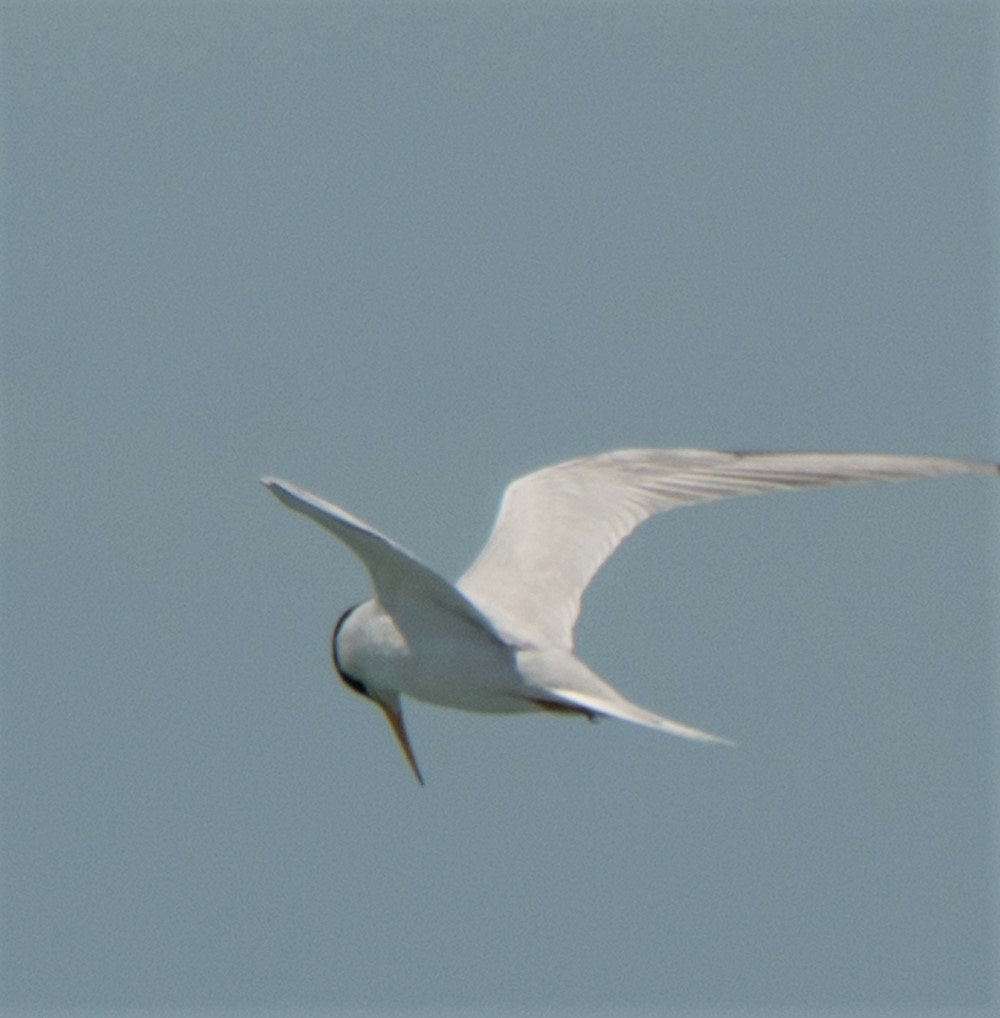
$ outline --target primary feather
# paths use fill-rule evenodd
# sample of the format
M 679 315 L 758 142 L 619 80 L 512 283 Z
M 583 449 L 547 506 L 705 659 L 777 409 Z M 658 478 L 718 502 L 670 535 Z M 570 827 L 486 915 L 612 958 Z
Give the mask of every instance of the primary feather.
M 507 486 L 490 539 L 456 586 L 511 637 L 542 646 L 572 647 L 572 632 L 580 610 L 581 596 L 597 571 L 628 534 L 650 516 L 674 508 L 774 490 L 827 485 L 902 480 L 942 475 L 997 471 L 996 464 L 953 458 L 847 453 L 748 453 L 682 449 L 622 450 L 571 460 L 522 476 Z

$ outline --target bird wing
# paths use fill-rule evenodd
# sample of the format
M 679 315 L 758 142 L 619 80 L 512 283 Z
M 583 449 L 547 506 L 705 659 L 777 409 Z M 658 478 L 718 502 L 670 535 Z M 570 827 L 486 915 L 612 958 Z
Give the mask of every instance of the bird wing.
M 345 510 L 289 482 L 266 475 L 260 480 L 283 504 L 308 517 L 335 535 L 361 560 L 370 577 L 378 600 L 405 632 L 409 621 L 436 609 L 440 618 L 458 618 L 493 635 L 493 627 L 478 609 L 449 582 L 421 563 L 399 545 Z
M 570 648 L 582 594 L 599 568 L 635 527 L 654 514 L 678 507 L 781 489 L 999 471 L 993 463 L 936 457 L 843 453 L 756 453 L 677 449 L 622 450 L 568 461 L 519 477 L 507 487 L 489 542 L 456 585 L 511 639 L 534 645 Z

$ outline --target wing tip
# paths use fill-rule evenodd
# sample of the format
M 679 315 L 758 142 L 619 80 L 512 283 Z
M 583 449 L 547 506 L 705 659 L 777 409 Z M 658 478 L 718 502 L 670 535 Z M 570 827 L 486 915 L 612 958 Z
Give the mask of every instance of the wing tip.
M 292 494 L 292 486 L 286 481 L 276 476 L 270 475 L 262 475 L 259 479 L 261 484 L 277 497 L 287 496 Z

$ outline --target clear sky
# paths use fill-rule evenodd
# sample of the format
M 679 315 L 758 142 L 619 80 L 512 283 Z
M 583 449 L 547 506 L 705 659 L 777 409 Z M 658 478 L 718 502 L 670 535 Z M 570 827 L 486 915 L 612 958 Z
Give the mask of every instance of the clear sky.
M 333 679 L 328 632 L 341 609 L 369 595 L 362 567 L 328 535 L 280 506 L 257 482 L 274 472 L 349 507 L 453 578 L 484 541 L 504 485 L 517 474 L 573 455 L 632 445 L 879 450 L 1000 458 L 995 400 L 995 33 L 990 3 L 358 4 L 41 3 L 5 4 L 2 11 L 3 323 L 2 354 L 2 981 L 6 1013 L 272 1009 L 271 1013 L 506 1013 L 933 1009 L 971 1015 L 995 1002 L 996 485 L 983 477 L 766 497 L 671 513 L 637 532 L 591 587 L 577 633 L 580 656 L 637 702 L 738 741 L 737 751 L 697 745 L 619 723 L 547 717 L 488 718 L 410 704 L 408 726 L 429 786 L 416 786 L 380 714 Z

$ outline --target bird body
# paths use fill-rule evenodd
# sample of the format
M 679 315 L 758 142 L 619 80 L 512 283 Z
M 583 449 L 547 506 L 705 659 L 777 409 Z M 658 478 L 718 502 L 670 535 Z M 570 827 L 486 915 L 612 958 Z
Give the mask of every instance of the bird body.
M 366 687 L 377 689 L 394 689 L 427 703 L 484 713 L 518 713 L 533 709 L 527 699 L 528 687 L 519 674 L 515 649 L 498 638 L 487 628 L 471 624 L 465 619 L 446 610 L 438 614 L 433 627 L 410 627 L 406 633 L 375 599 L 360 604 L 346 616 L 337 641 L 337 654 L 343 674 L 363 676 Z M 517 695 L 523 685 L 525 695 Z
M 598 569 L 630 532 L 648 517 L 673 508 L 772 490 L 972 473 L 998 473 L 996 463 L 938 457 L 843 453 L 730 453 L 700 450 L 633 449 L 575 459 L 520 477 L 507 487 L 490 539 L 465 574 L 452 585 L 387 537 L 343 509 L 288 482 L 269 476 L 261 480 L 282 502 L 328 529 L 359 557 L 369 573 L 376 596 L 342 614 L 334 629 L 331 648 L 335 669 L 346 684 L 375 703 L 385 714 L 419 782 L 424 783 L 402 720 L 401 694 L 436 705 L 484 713 L 521 713 L 541 710 L 595 717 L 610 716 L 694 740 L 727 743 L 725 739 L 642 708 L 628 700 L 574 655 L 572 635 L 583 593 Z

